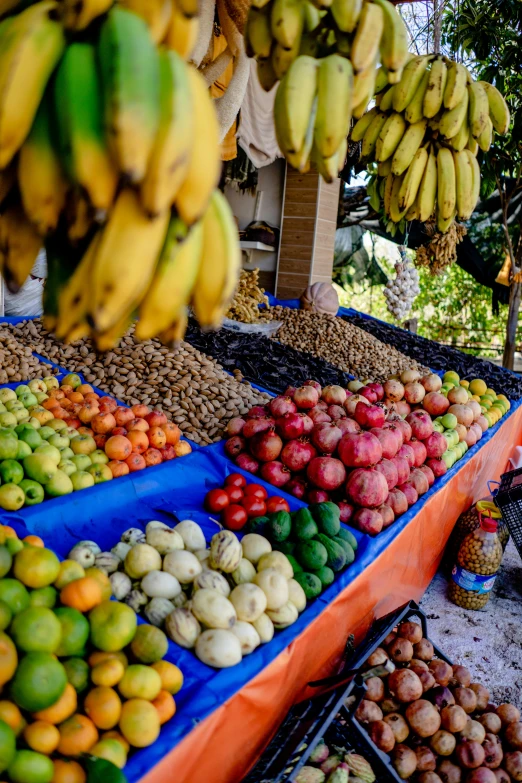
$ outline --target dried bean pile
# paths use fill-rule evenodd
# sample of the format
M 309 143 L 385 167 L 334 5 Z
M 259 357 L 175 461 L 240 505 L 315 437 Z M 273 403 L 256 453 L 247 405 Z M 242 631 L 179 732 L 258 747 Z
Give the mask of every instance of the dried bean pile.
M 513 399 L 519 399 L 522 395 L 522 378 L 514 373 L 487 361 L 455 349 L 376 320 L 363 318 L 359 316 L 341 316 L 346 322 L 367 332 L 380 340 L 407 352 L 409 356 L 429 366 L 433 369 L 445 371 L 449 369 L 455 370 L 464 379 L 482 378 L 491 387 Z
M 269 309 L 269 315 L 272 319 L 284 322 L 273 339 L 297 349 L 309 351 L 358 378 L 376 381 L 384 381 L 392 375 L 407 369 L 417 369 L 423 373 L 428 368 L 364 331 L 336 316 L 277 306 Z
M 26 346 L 25 342 L 21 342 L 16 339 L 8 328 L 0 327 L 0 384 L 11 383 L 34 379 L 56 374 L 56 371 L 46 364 L 42 364 L 32 353 L 31 349 Z
M 78 341 L 69 346 L 57 342 L 42 326 L 38 319 L 8 326 L 12 333 L 31 350 L 74 372 L 81 372 L 87 381 L 130 405 L 141 403 L 161 407 L 169 417 L 176 422 L 186 437 L 200 444 L 208 444 L 220 440 L 229 419 L 247 412 L 252 406 L 265 403 L 269 398 L 246 383 L 240 383 L 223 370 L 220 365 L 184 341 L 176 352 L 170 351 L 157 340 L 138 342 L 133 339 L 133 328 L 124 336 L 119 347 L 104 354 L 98 354 L 89 340 Z

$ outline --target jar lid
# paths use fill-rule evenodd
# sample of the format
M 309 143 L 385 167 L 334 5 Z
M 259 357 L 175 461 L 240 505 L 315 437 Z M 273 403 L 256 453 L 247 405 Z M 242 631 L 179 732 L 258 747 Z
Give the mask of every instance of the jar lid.
M 486 516 L 481 516 L 481 528 L 487 532 L 493 533 L 497 532 L 498 525 L 497 520 Z

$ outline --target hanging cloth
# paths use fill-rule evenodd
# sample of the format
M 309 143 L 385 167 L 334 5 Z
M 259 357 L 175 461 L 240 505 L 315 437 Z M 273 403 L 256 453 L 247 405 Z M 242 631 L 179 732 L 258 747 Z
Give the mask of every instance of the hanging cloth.
M 221 144 L 221 161 L 230 161 L 235 159 L 237 155 L 237 144 L 236 140 L 237 118 L 226 134 Z M 232 59 L 221 75 L 210 87 L 210 93 L 213 99 L 221 98 L 224 94 L 232 78 L 234 70 Z M 225 37 L 222 33 L 218 35 L 214 34 L 213 51 L 212 61 L 216 60 L 219 55 L 227 49 L 228 44 Z
M 237 133 L 238 143 L 244 150 L 252 162 L 258 169 L 271 164 L 278 158 L 283 157 L 277 143 L 273 115 L 273 107 L 277 87 L 272 88 L 268 93 L 263 90 L 258 80 L 256 62 L 252 59 L 250 63 L 250 72 L 245 95 L 241 108 L 239 129 Z

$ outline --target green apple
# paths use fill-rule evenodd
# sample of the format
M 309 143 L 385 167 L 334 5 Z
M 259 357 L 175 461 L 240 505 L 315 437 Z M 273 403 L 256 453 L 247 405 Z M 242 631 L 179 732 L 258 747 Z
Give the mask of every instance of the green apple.
M 8 412 L 0 414 L 0 427 L 13 427 L 17 426 L 18 422 L 17 418 L 13 413 Z
M 18 448 L 18 437 L 14 430 L 2 428 L 0 431 L 0 460 L 7 459 L 15 459 Z
M 113 479 L 112 473 L 110 469 L 106 464 L 99 464 L 94 464 L 87 468 L 87 472 L 93 477 L 96 484 L 105 482 Z
M 91 436 L 87 435 L 80 434 L 70 442 L 70 446 L 75 454 L 90 454 L 96 450 L 96 444 L 94 440 Z
M 79 433 L 78 432 L 76 428 L 69 426 L 64 429 L 60 431 L 63 436 L 67 436 L 70 439 L 77 437 Z
M 16 459 L 21 461 L 27 456 L 28 456 L 32 453 L 32 449 L 27 443 L 22 440 L 18 440 L 18 445 Z
M 62 380 L 62 385 L 66 385 L 71 386 L 74 390 L 78 386 L 82 384 L 81 378 L 76 373 L 72 373 L 65 376 Z
M 65 473 L 69 476 L 77 471 L 76 465 L 69 459 L 62 459 L 57 468 Z
M 33 392 L 27 392 L 20 395 L 18 399 L 22 403 L 25 408 L 29 408 L 33 406 L 38 404 L 39 402 L 37 398 Z
M 60 388 L 59 387 L 59 383 L 57 379 L 53 376 L 46 376 L 42 379 L 45 385 L 47 390 L 56 389 Z
M 40 429 L 42 426 L 39 420 L 33 417 L 30 417 L 27 423 L 31 425 L 34 429 Z
M 47 484 L 56 473 L 58 469 L 57 466 L 60 460 L 57 461 L 51 458 L 46 454 L 38 453 L 34 453 L 23 459 L 23 467 L 27 477 L 41 484 Z
M 24 505 L 25 499 L 24 491 L 16 484 L 8 483 L 0 486 L 0 508 L 10 511 L 15 511 L 20 509 Z
M 458 421 L 456 416 L 451 413 L 447 413 L 441 418 L 443 426 L 447 429 L 454 429 L 457 425 Z
M 14 459 L 7 459 L 0 462 L 0 476 L 3 483 L 20 484 L 24 477 L 24 472 L 21 464 Z
M 83 454 L 79 454 L 69 458 L 75 464 L 78 471 L 82 472 L 86 471 L 91 464 L 91 460 L 89 455 Z
M 29 445 L 32 450 L 43 444 L 43 441 L 38 431 L 28 424 L 19 424 L 15 429 L 19 440 L 24 442 Z
M 67 473 L 62 470 L 58 469 L 55 474 L 45 486 L 45 492 L 52 497 L 58 497 L 69 494 L 73 492 L 73 485 Z
M 30 417 L 29 411 L 24 408 L 20 409 L 16 409 L 16 410 L 12 412 L 15 417 L 19 423 L 23 421 L 28 421 Z
M 47 392 L 47 387 L 44 381 L 40 379 L 34 379 L 28 382 L 28 387 L 32 393 L 43 392 Z
M 35 481 L 28 479 L 24 479 L 19 485 L 25 494 L 25 505 L 30 506 L 41 503 L 44 499 L 44 490 L 42 485 Z
M 94 486 L 95 482 L 93 476 L 89 473 L 85 471 L 77 471 L 70 476 L 70 477 L 74 490 L 79 490 Z
M 28 385 L 22 384 L 18 386 L 17 386 L 15 392 L 16 390 L 16 396 L 19 397 L 23 394 L 27 392 L 30 392 L 31 390 Z
M 69 438 L 61 435 L 57 431 L 51 436 L 50 436 L 47 442 L 51 445 L 54 446 L 60 450 L 69 446 L 69 442 L 70 442 Z
M 90 454 L 91 464 L 107 464 L 110 460 L 103 450 L 97 449 Z
M 44 440 L 46 440 L 55 433 L 55 430 L 47 425 L 42 425 L 40 429 L 39 428 L 39 433 L 40 437 Z
M 64 447 L 66 448 L 59 449 L 62 457 L 62 461 L 66 459 L 71 459 L 74 455 L 74 453 L 70 447 Z
M 35 396 L 38 404 L 40 405 L 47 399 L 49 399 L 49 395 L 48 395 L 44 392 L 38 392 L 34 394 L 36 395 Z
M 8 401 L 17 399 L 16 392 L 12 389 L 4 387 L 0 389 L 0 402 L 4 404 Z
M 433 423 L 433 427 L 434 431 L 441 433 L 445 432 L 444 431 L 444 428 L 441 422 L 437 421 L 434 421 Z
M 60 431 L 67 428 L 67 425 L 65 421 L 61 419 L 56 419 L 54 418 L 48 422 L 48 426 L 50 427 L 56 432 Z
M 48 457 L 55 462 L 57 466 L 61 460 L 61 455 L 60 450 L 48 443 L 39 446 L 34 450 L 34 454 L 42 454 Z

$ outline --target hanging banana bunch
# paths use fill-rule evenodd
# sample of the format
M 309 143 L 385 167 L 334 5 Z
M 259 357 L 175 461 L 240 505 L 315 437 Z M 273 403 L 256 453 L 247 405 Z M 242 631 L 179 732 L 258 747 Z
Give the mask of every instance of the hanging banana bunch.
M 46 324 L 68 342 L 90 334 L 102 350 L 115 345 L 134 317 L 139 316 L 136 334 L 145 339 L 161 335 L 170 341 L 183 338 L 190 303 L 203 327 L 218 328 L 231 300 L 239 275 L 240 259 L 237 230 L 229 205 L 216 188 L 221 168 L 218 120 L 204 79 L 187 61 L 195 44 L 199 23 L 197 0 L 44 0 L 34 3 L 9 0 L 0 5 L 0 182 L 0 264 L 8 286 L 15 292 L 24 283 L 42 246 L 48 250 L 49 274 L 44 300 Z
M 424 222 L 434 219 L 440 232 L 445 233 L 456 219 L 468 220 L 476 207 L 480 191 L 480 168 L 477 158 L 479 150 L 486 152 L 491 145 L 494 131 L 505 136 L 509 129 L 510 115 L 506 102 L 495 86 L 482 81 L 475 81 L 465 66 L 440 55 L 414 56 L 405 67 L 401 79 L 395 84 L 381 89 L 376 96 L 376 106 L 362 116 L 352 130 L 350 140 L 361 143 L 361 157 L 374 167 L 368 190 L 372 207 L 383 214 L 389 231 L 394 233 L 397 225 L 414 219 Z

